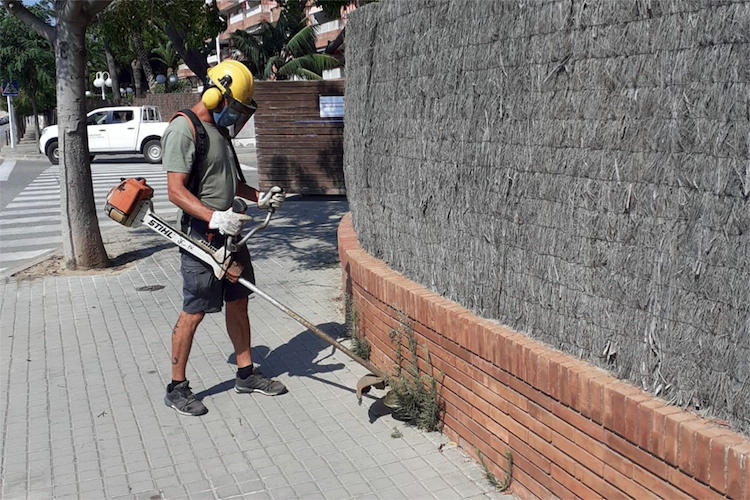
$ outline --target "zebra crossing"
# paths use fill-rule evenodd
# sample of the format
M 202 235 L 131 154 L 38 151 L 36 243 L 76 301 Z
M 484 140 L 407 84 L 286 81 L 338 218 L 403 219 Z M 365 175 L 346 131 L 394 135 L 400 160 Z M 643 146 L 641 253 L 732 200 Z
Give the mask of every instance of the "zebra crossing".
M 57 166 L 51 166 L 21 191 L 0 213 L 0 276 L 7 276 L 22 266 L 61 247 L 59 170 Z M 92 164 L 92 180 L 100 230 L 119 225 L 107 217 L 103 209 L 106 196 L 110 189 L 116 185 L 122 177 L 145 177 L 154 190 L 154 211 L 167 220 L 172 219 L 176 216 L 177 209 L 167 198 L 167 187 L 166 174 L 160 165 L 136 164 Z

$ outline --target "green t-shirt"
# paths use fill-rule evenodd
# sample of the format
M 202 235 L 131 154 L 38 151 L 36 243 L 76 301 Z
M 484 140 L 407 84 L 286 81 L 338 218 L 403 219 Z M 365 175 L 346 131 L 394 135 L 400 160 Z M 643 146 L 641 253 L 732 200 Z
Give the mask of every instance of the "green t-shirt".
M 193 193 L 206 205 L 215 210 L 225 210 L 230 207 L 236 193 L 238 180 L 236 169 L 240 167 L 235 164 L 227 139 L 222 135 L 214 124 L 206 122 L 202 122 L 208 137 L 208 146 L 205 158 L 196 165 L 199 180 L 197 193 Z M 162 137 L 162 147 L 163 151 L 162 162 L 165 171 L 170 172 L 190 173 L 196 151 L 191 124 L 185 116 L 178 116 L 169 124 Z M 182 214 L 181 209 L 177 217 L 178 222 Z

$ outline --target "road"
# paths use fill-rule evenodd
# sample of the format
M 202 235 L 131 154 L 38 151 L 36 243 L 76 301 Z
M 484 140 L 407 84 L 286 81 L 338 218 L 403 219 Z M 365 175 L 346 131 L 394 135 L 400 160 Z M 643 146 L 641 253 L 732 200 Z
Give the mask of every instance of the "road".
M 60 194 L 58 178 L 58 167 L 50 165 L 45 157 L 38 160 L 3 160 L 0 164 L 0 278 L 5 277 L 39 259 L 61 248 L 60 209 Z M 167 200 L 166 176 L 161 165 L 146 164 L 141 156 L 126 156 L 100 155 L 92 163 L 92 180 L 100 228 L 104 231 L 118 224 L 106 216 L 103 210 L 106 193 L 124 177 L 145 177 L 155 191 L 154 208 L 157 214 L 169 221 L 174 220 L 177 208 Z M 257 167 L 242 164 L 243 171 L 250 186 L 257 186 Z
M 39 161 L 5 160 L 0 166 L 0 276 L 6 276 L 27 264 L 61 247 L 60 208 L 60 190 L 58 180 L 58 167 L 51 165 L 44 159 Z M 169 220 L 175 216 L 176 208 L 166 198 L 166 176 L 160 165 L 153 165 L 142 162 L 142 158 L 117 158 L 109 160 L 93 161 L 92 166 L 92 180 L 100 228 L 104 230 L 117 224 L 106 216 L 103 210 L 104 200 L 109 190 L 118 183 L 121 177 L 143 176 L 155 190 L 154 202 L 155 212 Z

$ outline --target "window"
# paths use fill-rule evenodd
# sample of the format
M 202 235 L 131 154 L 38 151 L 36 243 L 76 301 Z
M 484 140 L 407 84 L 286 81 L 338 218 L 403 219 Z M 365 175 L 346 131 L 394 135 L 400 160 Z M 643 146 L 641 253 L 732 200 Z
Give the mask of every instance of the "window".
M 117 110 L 112 112 L 112 121 L 109 123 L 124 123 L 133 120 L 133 110 Z
M 244 13 L 241 7 L 240 8 L 232 12 L 230 16 L 229 24 L 232 24 L 237 23 L 242 21 L 244 17 Z
M 98 125 L 105 124 L 107 119 L 107 111 L 101 111 L 90 115 L 87 119 L 87 125 Z

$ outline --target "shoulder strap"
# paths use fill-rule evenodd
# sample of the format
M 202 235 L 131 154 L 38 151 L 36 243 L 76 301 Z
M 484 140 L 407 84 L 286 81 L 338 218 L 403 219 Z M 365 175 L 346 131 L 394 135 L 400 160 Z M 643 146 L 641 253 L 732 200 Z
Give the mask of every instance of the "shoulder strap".
M 196 151 L 194 165 L 200 161 L 206 156 L 208 148 L 208 137 L 205 128 L 195 113 L 189 109 L 184 109 L 175 113 L 170 120 L 170 122 L 179 116 L 184 116 L 188 121 L 191 127 L 195 144 Z
M 205 128 L 195 113 L 189 109 L 184 109 L 175 113 L 169 121 L 173 121 L 178 116 L 182 116 L 186 118 L 192 129 L 195 146 L 195 154 L 193 163 L 188 178 L 187 188 L 190 192 L 197 195 L 199 184 L 199 178 L 197 172 L 196 165 L 206 156 L 208 148 L 208 137 Z M 181 222 L 181 228 L 182 232 L 186 233 L 189 225 L 190 216 L 183 211 Z
M 244 184 L 247 183 L 243 173 L 232 141 L 230 137 L 227 129 L 223 127 L 217 127 L 220 132 L 225 138 L 229 144 L 229 148 L 234 160 L 234 163 L 238 180 Z

